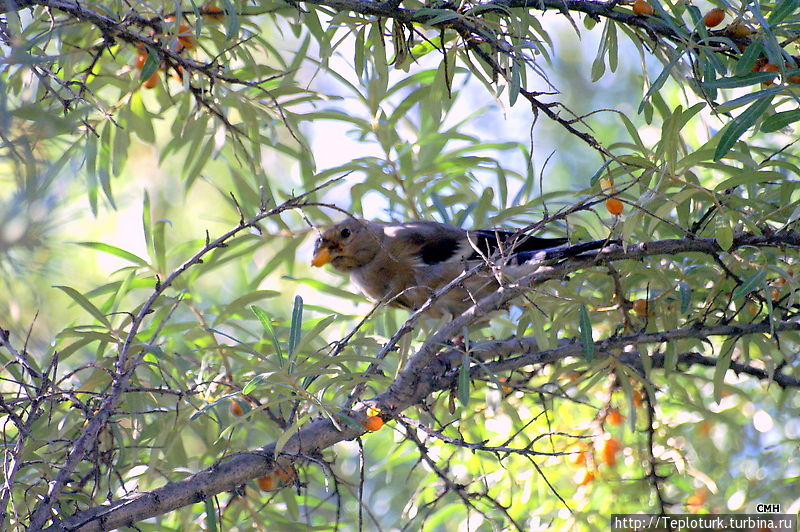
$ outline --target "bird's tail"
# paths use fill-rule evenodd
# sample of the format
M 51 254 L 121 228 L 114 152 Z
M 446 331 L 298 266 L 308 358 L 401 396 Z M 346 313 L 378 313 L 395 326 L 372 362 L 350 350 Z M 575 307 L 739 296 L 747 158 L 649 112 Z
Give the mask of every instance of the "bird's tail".
M 584 253 L 600 249 L 613 244 L 619 244 L 619 240 L 594 240 L 596 241 L 582 242 L 570 245 L 564 245 L 536 251 L 521 251 L 510 256 L 508 264 L 519 266 L 531 263 L 541 263 L 546 261 L 559 260 L 579 256 Z

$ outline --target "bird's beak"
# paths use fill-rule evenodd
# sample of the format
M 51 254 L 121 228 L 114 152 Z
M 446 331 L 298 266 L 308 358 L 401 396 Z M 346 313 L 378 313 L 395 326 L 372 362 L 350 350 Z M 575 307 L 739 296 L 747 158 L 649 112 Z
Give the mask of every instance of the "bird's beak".
M 316 267 L 320 267 L 330 262 L 332 258 L 330 250 L 328 247 L 320 247 L 315 253 L 313 257 L 311 262 L 312 266 Z

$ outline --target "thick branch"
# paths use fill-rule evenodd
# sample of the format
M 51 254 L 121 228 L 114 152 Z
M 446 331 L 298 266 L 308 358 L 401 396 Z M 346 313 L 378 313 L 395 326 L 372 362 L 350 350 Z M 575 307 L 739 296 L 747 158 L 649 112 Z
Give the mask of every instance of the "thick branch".
M 550 280 L 563 278 L 568 274 L 581 269 L 603 265 L 618 260 L 638 260 L 649 256 L 696 252 L 706 253 L 715 256 L 722 251 L 714 238 L 687 238 L 663 240 L 623 246 L 614 244 L 594 252 L 571 258 L 555 265 L 542 266 L 517 282 L 500 288 L 494 293 L 480 300 L 472 307 L 446 324 L 427 340 L 415 355 L 408 361 L 406 369 L 391 386 L 396 394 L 402 397 L 416 386 L 418 378 L 448 341 L 460 334 L 462 330 L 521 295 L 532 287 Z M 781 245 L 800 246 L 800 234 L 792 232 L 783 232 L 763 235 L 740 234 L 735 236 L 731 250 L 743 247 L 765 247 Z
M 544 351 L 538 351 L 535 338 L 510 339 L 469 354 L 482 360 L 497 358 L 501 360 L 474 367 L 471 373 L 473 378 L 478 378 L 520 368 L 527 365 L 548 363 L 568 357 L 583 357 L 583 347 L 576 339 L 564 340 L 559 347 Z M 652 333 L 615 337 L 595 342 L 595 350 L 604 353 L 630 346 L 660 344 L 685 339 L 705 339 L 712 336 L 734 337 L 772 332 L 768 322 L 743 325 L 695 326 Z M 752 376 L 760 380 L 770 380 L 784 388 L 800 388 L 800 379 L 777 371 L 772 376 L 764 369 L 732 361 L 729 367 L 731 371 Z M 679 354 L 676 359 L 678 364 L 689 366 L 696 365 L 715 368 L 720 359 L 691 352 Z M 626 352 L 619 356 L 621 362 L 639 371 L 644 371 L 640 353 Z M 800 322 L 781 322 L 775 325 L 774 332 L 800 331 Z M 663 368 L 666 361 L 666 355 L 657 353 L 649 356 L 650 367 L 658 369 Z M 449 383 L 458 376 L 454 374 L 447 377 Z M 523 353 L 510 358 L 505 358 L 517 353 Z

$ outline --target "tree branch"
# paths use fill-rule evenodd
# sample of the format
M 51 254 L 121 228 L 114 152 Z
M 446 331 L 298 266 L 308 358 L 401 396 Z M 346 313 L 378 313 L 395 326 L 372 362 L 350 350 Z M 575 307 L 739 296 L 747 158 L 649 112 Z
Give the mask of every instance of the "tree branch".
M 443 327 L 425 342 L 386 391 L 359 406 L 356 415 L 368 406 L 379 406 L 382 410 L 397 413 L 422 402 L 433 392 L 452 388 L 459 372 L 454 369 L 463 353 L 455 348 L 436 356 L 457 332 L 527 289 L 575 270 L 622 259 L 639 259 L 647 256 L 691 252 L 715 254 L 722 251 L 713 238 L 699 238 L 656 241 L 629 246 L 612 245 L 593 253 L 568 259 L 560 264 L 540 267 L 517 284 L 501 288 Z M 113 529 L 172 510 L 235 487 L 274 469 L 274 443 L 249 452 L 241 454 L 199 473 L 149 492 L 138 494 L 84 511 L 54 524 L 47 531 L 89 531 Z M 557 348 L 539 352 L 534 338 L 513 338 L 505 341 L 485 342 L 472 347 L 470 354 L 473 358 L 484 360 L 496 358 L 501 360 L 472 367 L 472 377 L 514 369 L 531 364 L 546 364 L 572 356 L 583 356 L 583 347 L 575 338 L 564 342 Z M 769 322 L 740 325 L 693 326 L 673 330 L 611 338 L 595 342 L 595 352 L 602 353 L 632 345 L 656 344 L 689 338 L 706 338 L 710 336 L 738 336 L 763 333 L 800 330 L 800 322 L 780 321 L 771 326 Z M 294 434 L 283 449 L 279 460 L 291 460 L 301 456 L 314 455 L 335 443 L 356 437 L 365 432 L 346 424 L 336 425 L 328 418 L 311 423 Z M 748 246 L 800 245 L 800 234 L 786 232 L 766 235 L 738 234 L 732 248 Z M 717 359 L 688 353 L 679 360 L 688 364 L 715 365 Z M 764 379 L 770 376 L 761 369 L 733 363 L 730 369 Z M 771 379 L 785 387 L 799 387 L 798 379 L 775 372 Z M 626 354 L 620 360 L 633 365 L 641 364 L 633 355 Z
M 138 364 L 129 360 L 129 353 L 136 340 L 137 333 L 146 316 L 150 314 L 155 303 L 177 278 L 194 265 L 201 263 L 204 256 L 214 250 L 225 246 L 225 242 L 240 232 L 254 226 L 263 219 L 300 206 L 303 199 L 342 178 L 334 178 L 303 194 L 291 198 L 280 205 L 268 210 L 264 208 L 258 215 L 246 221 L 242 220 L 239 225 L 207 244 L 193 256 L 176 269 L 163 281 L 157 280 L 155 289 L 133 319 L 129 330 L 117 356 L 111 391 L 103 400 L 95 414 L 81 435 L 73 444 L 63 465 L 54 479 L 49 485 L 48 492 L 32 513 L 30 529 L 41 529 L 49 518 L 52 508 L 78 464 L 83 460 L 87 451 L 95 442 L 101 429 L 105 424 L 118 404 Z M 141 350 L 140 358 L 147 350 Z

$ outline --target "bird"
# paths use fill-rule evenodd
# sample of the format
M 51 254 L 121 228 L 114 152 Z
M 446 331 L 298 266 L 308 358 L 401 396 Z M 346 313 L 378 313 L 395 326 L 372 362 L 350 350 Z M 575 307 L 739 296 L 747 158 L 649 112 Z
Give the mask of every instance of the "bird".
M 466 270 L 486 260 L 500 266 L 501 275 L 488 271 L 479 272 L 437 299 L 425 313 L 431 317 L 458 316 L 480 299 L 498 289 L 502 277 L 517 278 L 533 271 L 541 261 L 556 257 L 564 258 L 603 247 L 607 241 L 595 241 L 567 246 L 568 239 L 539 237 L 501 229 L 466 229 L 434 221 L 411 221 L 392 223 L 369 221 L 353 217 L 340 222 L 322 231 L 315 242 L 311 264 L 317 268 L 329 264 L 337 271 L 349 275 L 350 279 L 369 299 L 412 311 L 420 308 L 436 290 L 444 286 Z

